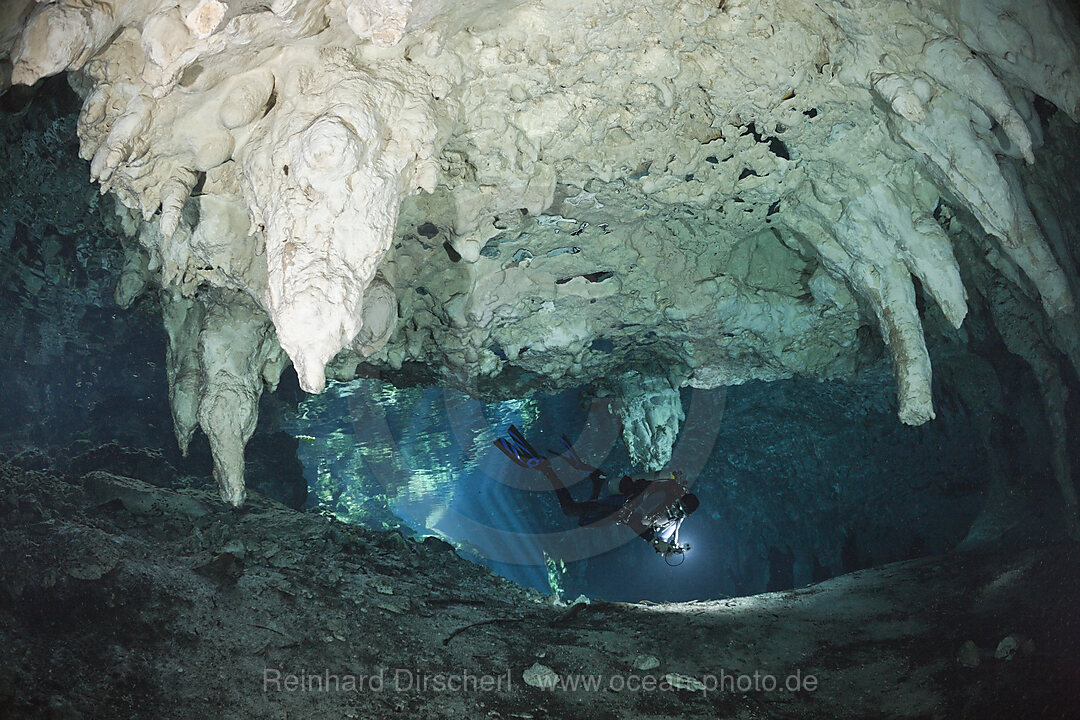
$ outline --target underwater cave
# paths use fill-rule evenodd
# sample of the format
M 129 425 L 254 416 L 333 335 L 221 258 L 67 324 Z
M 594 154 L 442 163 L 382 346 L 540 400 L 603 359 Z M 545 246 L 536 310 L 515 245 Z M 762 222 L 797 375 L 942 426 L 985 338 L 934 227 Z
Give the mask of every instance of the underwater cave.
M 1065 0 L 611 2 L 396 0 L 7 0 L 0 16 L 0 718 L 892 718 L 1077 718 L 1080 668 L 1080 512 L 1077 498 L 1080 410 L 1080 16 Z

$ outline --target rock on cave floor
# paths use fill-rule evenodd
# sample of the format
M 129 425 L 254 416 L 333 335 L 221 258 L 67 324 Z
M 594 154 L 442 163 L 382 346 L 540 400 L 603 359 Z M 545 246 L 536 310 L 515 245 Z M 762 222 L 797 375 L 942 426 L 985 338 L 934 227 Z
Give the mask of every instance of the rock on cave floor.
M 242 513 L 224 508 L 210 492 L 168 489 L 98 471 L 76 480 L 0 464 L 0 717 L 99 718 L 826 718 L 1075 718 L 1080 630 L 1076 616 L 1080 553 L 1074 544 L 1001 554 L 952 554 L 869 569 L 794 591 L 742 598 L 664 605 L 597 602 L 561 607 L 460 558 L 444 543 L 365 531 L 316 514 L 296 512 L 256 496 Z M 524 682 L 526 676 L 596 684 L 597 689 L 540 689 Z M 327 673 L 337 676 L 337 690 L 318 690 Z

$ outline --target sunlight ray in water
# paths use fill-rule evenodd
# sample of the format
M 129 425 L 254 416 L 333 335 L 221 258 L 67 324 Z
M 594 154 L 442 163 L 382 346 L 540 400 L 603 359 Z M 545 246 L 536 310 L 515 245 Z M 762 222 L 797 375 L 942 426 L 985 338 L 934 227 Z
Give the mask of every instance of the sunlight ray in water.
M 692 550 L 665 562 L 624 527 L 579 528 L 576 518 L 565 516 L 545 475 L 515 466 L 492 443 L 513 424 L 545 455 L 565 433 L 579 451 L 613 478 L 634 472 L 607 405 L 584 390 L 486 403 L 450 389 L 394 386 L 369 379 L 331 385 L 323 394 L 305 398 L 289 431 L 313 437 L 298 448 L 310 482 L 309 504 L 325 508 L 347 522 L 444 538 L 465 555 L 524 585 L 550 591 L 550 575 L 545 557 L 563 563 L 562 592 L 618 599 L 687 599 L 730 596 L 803 585 L 872 558 L 892 559 L 947 548 L 977 508 L 980 495 L 963 489 L 961 478 L 980 472 L 965 431 L 946 424 L 927 427 L 944 450 L 935 454 L 916 453 L 920 439 L 901 431 L 888 406 L 864 405 L 868 393 L 856 383 L 836 387 L 805 381 L 747 384 L 723 397 L 707 391 L 683 391 L 687 417 L 673 452 L 705 508 L 684 523 L 679 536 Z M 806 437 L 807 422 L 818 428 L 840 412 L 863 414 L 874 422 Z M 912 490 L 937 477 L 948 477 L 942 492 L 960 493 L 946 505 L 918 501 Z M 579 501 L 590 493 L 585 476 L 552 456 L 553 467 Z M 858 526 L 835 520 L 853 506 L 896 523 Z M 880 468 L 904 468 L 902 480 L 890 484 L 875 481 Z M 863 377 L 868 388 L 888 381 L 884 370 Z

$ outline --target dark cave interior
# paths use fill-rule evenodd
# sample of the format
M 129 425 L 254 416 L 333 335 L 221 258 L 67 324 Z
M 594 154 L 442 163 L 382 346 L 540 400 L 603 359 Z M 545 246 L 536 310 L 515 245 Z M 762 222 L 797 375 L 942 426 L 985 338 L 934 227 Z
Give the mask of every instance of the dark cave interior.
M 383 380 L 359 380 L 314 397 L 302 392 L 289 372 L 278 391 L 264 397 L 259 427 L 248 449 L 248 478 L 255 490 L 295 508 L 324 508 L 346 520 L 440 535 L 525 585 L 545 589 L 551 579 L 541 551 L 566 555 L 559 592 L 617 599 L 678 600 L 714 598 L 790 589 L 863 568 L 970 547 L 989 539 L 1011 548 L 1058 540 L 1063 536 L 1044 415 L 1030 368 L 1008 352 L 989 324 L 970 319 L 968 343 L 943 334 L 932 347 L 938 419 L 915 429 L 896 421 L 890 365 L 870 327 L 864 367 L 850 380 L 754 382 L 713 391 L 682 391 L 687 415 L 672 464 L 692 468 L 694 488 L 705 502 L 691 529 L 701 550 L 686 569 L 666 569 L 649 562 L 648 549 L 621 542 L 597 557 L 570 558 L 575 551 L 539 543 L 497 560 L 463 527 L 428 521 L 440 504 L 523 537 L 557 531 L 565 522 L 543 487 L 517 492 L 516 472 L 489 445 L 501 426 L 515 421 L 544 438 L 592 432 L 605 444 L 591 450 L 610 473 L 633 472 L 605 400 L 588 389 L 487 404 L 440 387 L 395 387 Z M 65 81 L 52 79 L 35 90 L 6 94 L 4 120 L 9 152 L 50 159 L 49 181 L 69 191 L 63 204 L 25 192 L 16 211 L 5 213 L 1 300 L 5 306 L 0 378 L 6 411 L 0 419 L 0 438 L 6 458 L 20 467 L 75 472 L 159 463 L 192 485 L 209 482 L 209 447 L 200 433 L 188 457 L 180 457 L 172 437 L 163 363 L 165 336 L 150 298 L 128 313 L 116 309 L 111 298 L 122 251 L 110 228 L 106 206 L 82 180 L 73 143 L 54 140 L 55 128 L 71 122 L 77 101 Z M 992 473 L 1005 475 L 1012 517 L 975 520 L 994 506 L 989 496 Z M 370 397 L 382 399 L 377 432 L 359 421 Z M 381 477 L 370 460 L 396 450 L 403 459 Z M 1069 428 L 1079 427 L 1076 402 L 1069 400 Z M 996 402 L 979 395 L 982 386 L 995 386 Z M 409 475 L 423 466 L 427 479 Z
M 995 553 L 1043 552 L 1035 564 L 1049 584 L 1046 557 L 1061 557 L 1065 594 L 1077 584 L 1066 519 L 1051 461 L 1051 433 L 1031 367 L 1010 352 L 982 312 L 972 312 L 962 333 L 944 330 L 929 337 L 936 420 L 914 429 L 898 422 L 891 364 L 875 327 L 866 325 L 859 372 L 844 381 L 800 378 L 681 392 L 685 417 L 671 464 L 684 468 L 703 507 L 684 527 L 693 549 L 673 568 L 623 530 L 583 540 L 547 490 L 496 452 L 491 442 L 513 422 L 547 448 L 564 432 L 611 475 L 634 472 L 606 399 L 592 387 L 487 403 L 451 389 L 419 385 L 377 373 L 309 396 L 289 370 L 276 391 L 262 396 L 258 426 L 246 452 L 246 476 L 257 510 L 282 522 L 273 503 L 300 511 L 294 523 L 338 522 L 377 534 L 335 543 L 342 554 L 358 542 L 378 559 L 408 550 L 423 563 L 447 550 L 491 568 L 522 587 L 463 573 L 484 592 L 498 588 L 507 607 L 529 591 L 559 610 L 580 595 L 598 603 L 709 601 L 809 588 L 828 580 L 842 619 L 843 576 L 906 561 L 936 562 L 960 578 L 966 554 L 981 558 L 980 581 L 992 582 Z M 129 312 L 116 309 L 112 291 L 124 256 L 107 205 L 87 182 L 72 130 L 78 102 L 62 78 L 3 95 L 0 129 L 6 139 L 0 166 L 7 207 L 0 215 L 0 456 L 7 473 L 53 475 L 74 485 L 97 472 L 139 480 L 165 492 L 213 491 L 211 448 L 201 432 L 183 458 L 173 436 L 164 363 L 166 340 L 155 301 L 147 296 Z M 1075 666 L 1075 621 L 1051 650 L 1064 660 L 1034 696 L 1002 694 L 967 706 L 1010 712 L 1023 704 L 1016 697 L 1037 697 L 1050 717 Z M 0 631 L 46 636 L 61 632 L 54 617 L 72 610 L 7 588 L 4 609 L 42 603 L 30 625 L 5 624 Z M 110 689 L 109 703 L 129 703 L 132 718 L 162 699 L 134 673 Z M 78 596 L 77 624 L 117 621 L 111 599 L 91 593 Z M 74 507 L 65 495 L 41 495 L 56 508 L 36 515 L 23 501 L 11 500 L 12 528 L 35 516 L 54 522 Z M 1078 378 L 1067 373 L 1070 467 L 1080 467 Z M 218 553 L 199 572 L 225 587 L 237 581 Z M 1065 612 L 1055 598 L 1040 617 L 1052 626 Z M 421 611 L 415 602 L 389 611 L 391 618 Z M 21 175 L 33 163 L 39 187 L 26 186 Z M 848 660 L 820 661 L 844 667 L 863 651 L 849 648 Z M 722 707 L 750 718 L 762 708 Z M 662 717 L 684 711 L 673 705 L 656 711 Z M 1045 659 L 1024 672 L 1048 672 Z M 161 542 L 173 543 L 172 530 L 162 530 Z M 979 647 L 995 647 L 988 630 Z M 908 589 L 918 581 L 898 570 Z M 0 703 L 17 694 L 0 688 Z M 143 620 L 136 631 L 155 634 Z M 992 687 L 985 677 L 969 687 Z M 177 642 L 197 644 L 196 633 Z M 313 649 L 304 661 L 318 665 Z

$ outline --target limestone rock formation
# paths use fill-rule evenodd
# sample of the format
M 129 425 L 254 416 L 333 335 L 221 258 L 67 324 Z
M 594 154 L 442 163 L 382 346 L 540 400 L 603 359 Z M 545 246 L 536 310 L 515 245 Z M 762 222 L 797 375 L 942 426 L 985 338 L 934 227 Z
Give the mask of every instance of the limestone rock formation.
M 162 488 L 97 470 L 73 481 L 0 463 L 1 565 L 0 646 L 5 652 L 0 698 L 13 717 L 131 716 L 133 706 L 149 717 L 467 717 L 540 715 L 596 720 L 607 717 L 783 717 L 795 720 L 946 717 L 959 706 L 979 717 L 1024 717 L 1065 718 L 1075 716 L 1075 597 L 1080 588 L 1080 557 L 1071 543 L 1017 551 L 922 558 L 838 577 L 807 588 L 748 597 L 656 605 L 596 600 L 566 608 L 457 556 L 449 545 L 430 537 L 422 542 L 335 521 L 317 513 L 299 513 L 257 497 L 239 518 L 202 490 Z M 543 680 L 596 677 L 599 690 L 537 689 Z M 820 682 L 795 692 L 784 685 L 794 674 Z M 754 674 L 777 681 L 775 691 L 753 690 Z M 225 655 L 235 682 L 223 682 L 216 668 Z M 478 677 L 503 678 L 498 688 L 476 689 Z M 287 674 L 297 679 L 293 691 L 272 681 Z M 422 690 L 416 678 L 433 679 Z
M 681 423 L 685 418 L 678 388 L 670 385 L 666 379 L 652 378 L 641 378 L 635 374 L 630 374 L 619 382 L 619 393 L 616 408 L 622 427 L 622 435 L 632 462 L 648 471 L 660 471 L 669 462 Z
M 285 351 L 306 391 L 355 375 L 359 365 L 412 373 L 484 396 L 508 396 L 593 383 L 624 399 L 624 436 L 636 462 L 663 467 L 679 422 L 678 390 L 803 375 L 838 378 L 857 370 L 862 325 L 875 324 L 894 362 L 899 418 L 915 426 L 933 418 L 932 369 L 923 326 L 929 312 L 960 329 L 973 301 L 996 302 L 964 280 L 1006 284 L 1014 305 L 1042 309 L 1006 340 L 1023 355 L 1025 332 L 1047 339 L 1031 358 L 1051 395 L 1063 356 L 1080 367 L 1076 261 L 1067 239 L 1080 224 L 1028 168 L 1047 162 L 1048 107 L 1057 131 L 1080 120 L 1080 35 L 1072 10 L 1052 0 L 921 0 L 905 3 L 786 0 L 660 3 L 487 0 L 227 0 L 17 0 L 0 13 L 0 83 L 25 83 L 64 71 L 85 99 L 78 136 L 93 179 L 116 197 L 132 240 L 116 296 L 125 305 L 146 290 L 160 294 L 170 338 L 170 382 L 178 440 L 184 446 L 197 422 L 211 438 L 223 498 L 242 501 L 242 454 L 262 385 L 275 383 Z M 954 247 L 962 234 L 982 249 L 963 256 L 983 269 L 965 271 Z

